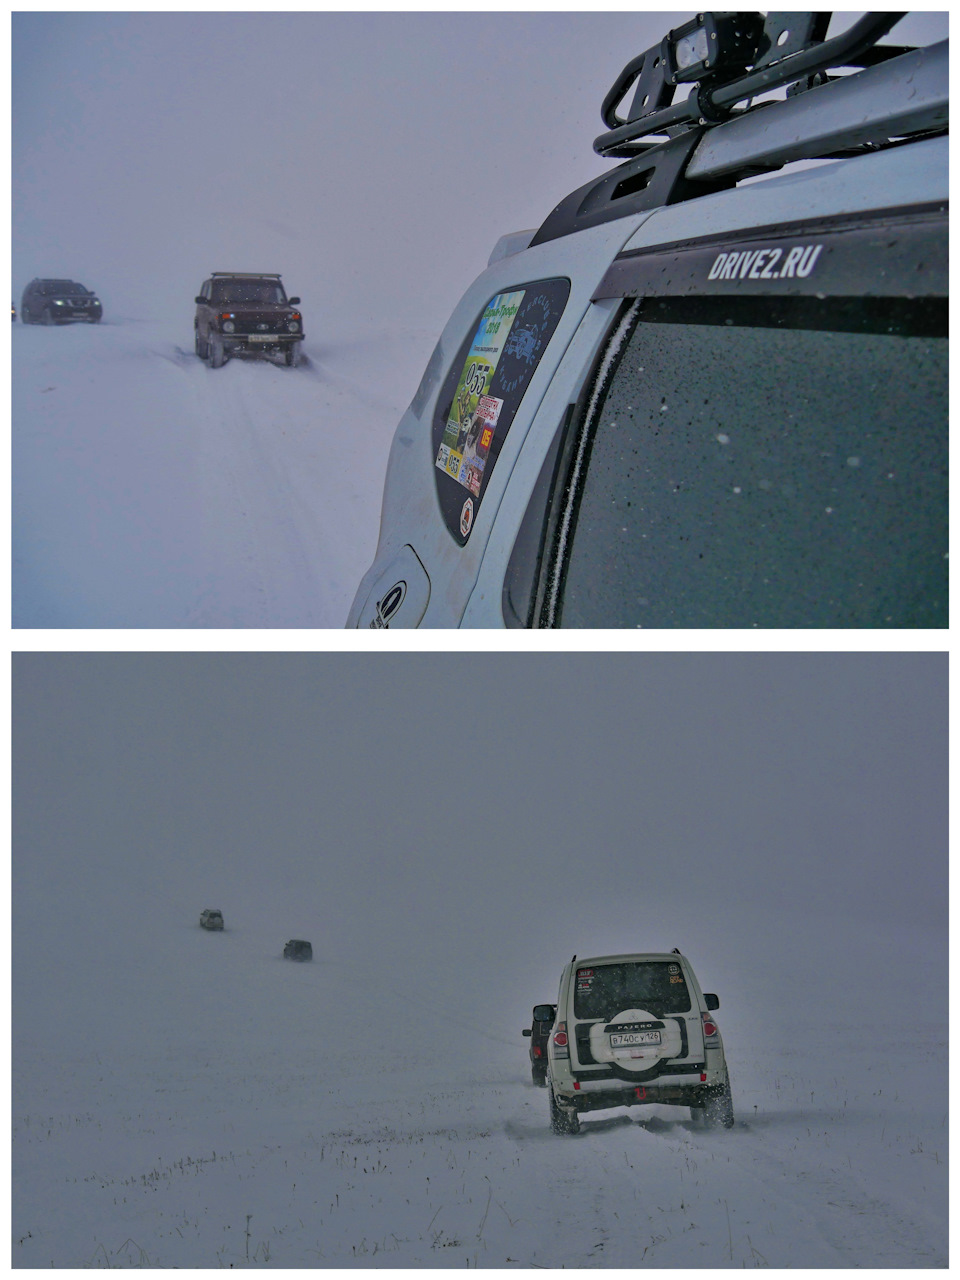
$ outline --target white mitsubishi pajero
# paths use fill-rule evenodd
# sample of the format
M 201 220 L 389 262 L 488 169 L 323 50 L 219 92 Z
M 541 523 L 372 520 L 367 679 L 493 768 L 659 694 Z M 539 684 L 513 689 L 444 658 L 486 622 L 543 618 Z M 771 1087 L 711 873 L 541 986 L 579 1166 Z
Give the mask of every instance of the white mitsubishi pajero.
M 728 1128 L 734 1123 L 731 1089 L 721 1036 L 712 1012 L 720 1006 L 716 994 L 703 994 L 688 960 L 677 951 L 606 956 L 572 960 L 562 972 L 555 1025 L 548 1045 L 549 1099 L 552 1129 L 559 1134 L 579 1133 L 581 1112 L 645 1104 L 670 1104 L 690 1107 L 693 1122 Z

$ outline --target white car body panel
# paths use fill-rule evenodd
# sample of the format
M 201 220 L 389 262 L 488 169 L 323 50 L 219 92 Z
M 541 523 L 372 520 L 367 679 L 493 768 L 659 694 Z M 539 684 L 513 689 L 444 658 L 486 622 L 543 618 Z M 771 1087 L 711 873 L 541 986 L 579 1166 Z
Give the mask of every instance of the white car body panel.
M 393 563 L 410 547 L 428 577 L 428 602 L 412 626 L 504 628 L 502 591 L 509 558 L 534 485 L 567 405 L 574 402 L 617 309 L 615 299 L 594 303 L 590 299 L 611 262 L 623 251 L 804 220 L 948 200 L 948 138 L 937 137 L 884 151 L 745 182 L 729 190 L 627 216 L 499 258 L 469 288 L 445 328 L 439 344 L 440 358 L 432 360 L 432 382 L 418 413 L 409 408 L 397 428 L 390 455 L 376 559 L 360 584 L 347 626 L 376 625 L 374 590 L 388 590 Z M 505 288 L 552 277 L 568 277 L 572 286 L 564 314 L 519 407 L 466 546 L 459 546 L 444 526 L 435 489 L 431 423 L 439 389 L 462 342 L 488 300 Z M 404 625 L 404 616 L 397 614 L 394 625 Z

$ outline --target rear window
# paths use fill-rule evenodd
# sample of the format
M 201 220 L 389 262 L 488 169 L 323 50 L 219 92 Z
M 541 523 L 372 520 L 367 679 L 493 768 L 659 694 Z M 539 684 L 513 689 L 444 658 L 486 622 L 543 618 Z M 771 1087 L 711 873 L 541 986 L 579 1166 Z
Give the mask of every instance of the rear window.
M 571 627 L 807 627 L 934 628 L 948 625 L 947 292 L 945 213 L 936 208 L 850 225 L 779 228 L 764 237 L 621 255 L 594 296 L 624 298 L 616 335 L 590 401 L 567 434 L 553 487 L 550 533 L 540 578 L 538 624 Z
M 623 1011 L 634 1008 L 645 1010 L 657 1016 L 690 1012 L 691 1006 L 690 995 L 679 963 L 672 961 L 646 961 L 598 965 L 576 969 L 573 1013 L 577 1019 L 611 1019 Z

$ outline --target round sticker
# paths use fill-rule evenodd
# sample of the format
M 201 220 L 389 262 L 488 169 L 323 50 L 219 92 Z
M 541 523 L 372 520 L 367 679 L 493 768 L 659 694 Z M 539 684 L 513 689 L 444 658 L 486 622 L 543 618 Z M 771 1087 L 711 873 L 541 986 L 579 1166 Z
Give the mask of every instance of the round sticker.
M 671 963 L 668 970 L 670 974 L 676 974 L 680 972 L 678 964 Z
M 461 511 L 460 520 L 460 530 L 461 534 L 465 539 L 469 534 L 472 526 L 474 510 L 473 498 L 468 498 L 464 503 Z

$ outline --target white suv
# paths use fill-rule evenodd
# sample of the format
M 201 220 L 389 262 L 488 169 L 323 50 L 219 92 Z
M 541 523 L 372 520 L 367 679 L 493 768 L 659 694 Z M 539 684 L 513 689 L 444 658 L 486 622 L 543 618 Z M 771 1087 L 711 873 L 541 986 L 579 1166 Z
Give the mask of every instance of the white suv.
M 688 960 L 679 951 L 605 956 L 573 960 L 562 970 L 556 1020 L 548 1047 L 548 1082 L 551 1126 L 558 1135 L 579 1133 L 580 1113 L 622 1106 L 665 1104 L 689 1107 L 694 1123 L 730 1128 L 734 1122 L 732 1095 L 722 1040 L 714 1014 L 720 1003 L 715 994 L 703 994 Z
M 948 41 L 911 49 L 881 41 L 903 15 L 870 13 L 834 37 L 823 13 L 702 14 L 626 65 L 603 105 L 596 152 L 624 162 L 560 201 L 537 230 L 504 237 L 446 326 L 390 451 L 376 558 L 360 585 L 347 624 L 359 627 L 945 628 L 947 624 Z M 621 99 L 636 84 L 632 106 L 618 115 Z M 673 104 L 677 86 L 692 86 L 689 98 Z M 777 174 L 794 161 L 820 164 Z

